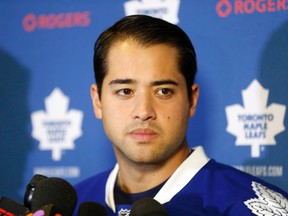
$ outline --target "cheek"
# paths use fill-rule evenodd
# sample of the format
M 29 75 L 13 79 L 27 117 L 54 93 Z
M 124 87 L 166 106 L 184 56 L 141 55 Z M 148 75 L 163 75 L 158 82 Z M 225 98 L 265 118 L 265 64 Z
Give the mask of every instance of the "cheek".
M 120 125 L 116 123 L 120 121 L 119 117 L 119 111 L 112 105 L 102 104 L 102 119 L 105 130 L 116 127 L 116 125 Z
M 174 106 L 168 107 L 170 106 L 167 106 L 163 107 L 162 112 L 158 112 L 158 114 L 163 115 L 164 119 L 171 121 L 184 121 L 189 118 L 190 113 L 189 106 L 187 103 L 180 103 L 182 102 L 178 103 Z
M 121 134 L 123 124 L 121 120 L 116 116 L 115 115 L 116 112 L 110 112 L 112 113 L 105 112 L 102 119 L 103 127 L 108 138 L 112 141 L 119 139 L 119 135 Z
M 123 117 L 124 119 L 124 114 L 119 111 L 120 110 L 114 109 L 116 110 L 105 110 L 105 112 L 103 112 L 103 124 L 104 122 L 107 126 L 109 125 L 111 127 L 116 127 L 121 125 L 122 119 Z
M 108 130 L 112 132 L 115 131 L 120 131 L 125 125 L 128 122 L 129 118 L 128 114 L 127 107 L 123 108 L 120 107 L 122 106 L 112 104 L 109 104 L 103 105 L 102 113 L 103 117 L 102 120 L 106 131 Z

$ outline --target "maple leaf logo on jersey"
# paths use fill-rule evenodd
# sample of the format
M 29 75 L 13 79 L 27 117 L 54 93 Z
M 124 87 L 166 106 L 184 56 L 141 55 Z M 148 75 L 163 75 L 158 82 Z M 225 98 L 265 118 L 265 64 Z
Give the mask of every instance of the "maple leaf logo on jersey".
M 262 216 L 266 215 L 281 216 L 287 216 L 288 214 L 288 200 L 279 193 L 276 192 L 256 182 L 252 182 L 252 187 L 258 197 L 259 198 L 253 198 L 246 201 L 244 203 L 255 215 Z
M 176 24 L 179 22 L 178 14 L 180 2 L 180 0 L 131 0 L 129 1 L 124 3 L 124 7 L 126 16 L 130 15 L 139 14 L 147 15 L 165 20 L 171 23 Z
M 130 212 L 130 210 L 126 209 L 124 209 L 120 208 L 122 209 L 118 212 L 118 216 L 129 216 Z
M 49 96 L 45 98 L 45 102 L 46 112 L 41 110 L 32 113 L 31 117 L 33 130 L 32 131 L 32 136 L 40 142 L 39 147 L 40 150 L 52 150 L 52 158 L 55 162 L 61 160 L 63 150 L 70 150 L 74 149 L 74 140 L 80 137 L 82 134 L 81 126 L 83 117 L 83 112 L 74 109 L 68 110 L 69 98 L 65 96 L 59 88 L 55 88 Z
M 276 145 L 275 136 L 285 130 L 284 123 L 283 125 L 286 107 L 286 106 L 274 103 L 267 107 L 267 105 L 269 90 L 264 89 L 257 80 L 253 80 L 251 84 L 246 88 L 248 89 L 242 91 L 243 102 L 244 104 L 244 108 L 238 104 L 227 106 L 225 110 L 228 122 L 227 131 L 237 137 L 235 145 L 240 146 L 251 145 L 251 157 L 260 157 L 260 145 Z

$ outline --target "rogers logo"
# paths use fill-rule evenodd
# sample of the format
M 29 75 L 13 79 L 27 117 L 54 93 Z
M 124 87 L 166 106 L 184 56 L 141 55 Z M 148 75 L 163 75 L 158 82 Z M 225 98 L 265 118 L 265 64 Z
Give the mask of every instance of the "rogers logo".
M 287 11 L 288 9 L 288 0 L 234 0 L 236 1 L 230 0 L 219 0 L 217 4 L 216 5 L 216 11 L 217 13 L 220 17 L 225 18 L 232 14 L 232 13 L 236 15 L 250 14 L 257 13 L 275 12 L 282 11 Z
M 55 13 L 47 14 L 43 14 L 37 15 L 33 13 L 30 13 L 25 16 L 22 21 L 22 25 L 25 31 L 28 32 L 32 32 L 36 30 L 37 29 L 41 30 L 46 29 L 65 28 L 84 27 L 89 26 L 91 22 L 90 16 L 90 12 L 86 11 L 82 12 L 73 12 L 54 14 Z

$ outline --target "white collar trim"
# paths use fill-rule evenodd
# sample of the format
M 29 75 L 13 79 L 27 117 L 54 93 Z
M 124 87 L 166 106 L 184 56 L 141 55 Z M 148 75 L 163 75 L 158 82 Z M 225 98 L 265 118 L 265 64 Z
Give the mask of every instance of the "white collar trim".
M 119 166 L 117 162 L 114 168 L 111 172 L 108 178 L 106 183 L 105 194 L 105 201 L 107 204 L 113 211 L 115 214 L 116 209 L 114 199 L 114 188 L 117 177 L 119 170 Z
M 173 174 L 163 186 L 159 192 L 158 192 L 154 198 L 156 200 L 162 204 L 163 204 L 170 201 L 180 190 L 184 188 L 187 184 L 197 173 L 209 160 L 205 154 L 203 149 L 201 146 L 197 146 L 199 147 L 192 148 L 193 150 L 192 154 L 179 166 Z
M 186 186 L 186 185 L 197 173 L 209 160 L 201 146 L 197 146 L 199 147 L 192 148 L 193 152 L 176 170 L 173 174 L 163 186 L 159 192 L 155 195 L 154 199 L 163 204 L 170 201 L 180 190 Z M 114 187 L 117 177 L 119 169 L 119 165 L 117 163 L 114 168 L 110 174 L 106 183 L 106 194 L 105 200 L 108 206 L 115 212 L 116 210 L 114 199 Z

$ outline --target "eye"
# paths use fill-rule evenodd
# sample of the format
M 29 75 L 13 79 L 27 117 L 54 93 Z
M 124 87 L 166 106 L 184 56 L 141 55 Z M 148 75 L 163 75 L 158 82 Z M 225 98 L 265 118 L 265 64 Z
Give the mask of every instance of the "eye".
M 167 88 L 162 88 L 158 90 L 157 93 L 158 95 L 165 96 L 169 96 L 173 94 L 173 91 L 171 89 Z
M 131 89 L 120 89 L 122 90 L 118 90 L 116 93 L 119 95 L 124 96 L 131 95 L 133 93 Z

